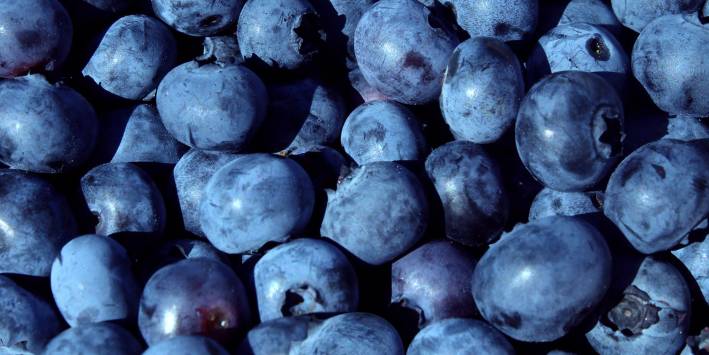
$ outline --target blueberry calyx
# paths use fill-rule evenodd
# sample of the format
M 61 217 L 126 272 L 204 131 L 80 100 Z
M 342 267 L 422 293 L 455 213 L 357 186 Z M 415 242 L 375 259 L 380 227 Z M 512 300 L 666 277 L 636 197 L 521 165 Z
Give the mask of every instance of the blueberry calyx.
M 295 316 L 318 312 L 323 310 L 322 300 L 318 291 L 306 283 L 297 287 L 292 288 L 286 291 L 284 301 L 280 311 L 284 317 Z
M 623 299 L 608 313 L 608 320 L 619 330 L 626 336 L 640 335 L 644 329 L 646 329 L 659 322 L 659 312 L 660 308 L 651 303 L 651 299 L 647 293 L 634 286 L 630 286 L 624 293 Z

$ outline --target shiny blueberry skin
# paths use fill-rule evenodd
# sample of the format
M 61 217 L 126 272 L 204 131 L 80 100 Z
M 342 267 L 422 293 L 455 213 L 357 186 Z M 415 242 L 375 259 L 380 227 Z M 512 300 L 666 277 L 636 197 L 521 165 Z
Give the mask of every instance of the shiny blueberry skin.
M 709 139 L 687 142 L 663 139 L 643 146 L 624 159 L 611 176 L 605 191 L 604 213 L 620 229 L 631 244 L 640 252 L 648 254 L 668 249 L 680 242 L 684 236 L 705 218 L 709 212 L 709 196 L 707 192 L 709 181 Z
M 434 186 L 442 204 L 445 223 L 446 237 L 460 243 L 471 246 L 485 246 L 498 238 L 508 217 L 509 202 L 497 164 L 484 150 L 482 146 L 466 141 L 455 141 L 443 145 L 435 149 L 426 160 L 425 169 Z
M 503 355 L 514 355 L 515 351 L 507 339 L 498 331 L 486 323 L 478 320 L 459 318 L 448 318 L 432 324 L 419 332 L 407 349 L 406 355 L 455 355 L 478 354 Z
M 193 258 L 184 260 L 167 266 L 157 271 L 146 284 L 140 302 L 138 324 L 145 341 L 150 345 L 178 335 L 201 335 L 208 336 L 222 342 L 229 342 L 251 321 L 248 302 L 242 283 L 230 268 L 221 262 L 204 258 Z
M 664 111 L 674 114 L 683 114 L 695 116 L 709 116 L 709 101 L 706 96 L 709 91 L 709 82 L 700 79 L 709 71 L 709 61 L 703 53 L 709 45 L 709 26 L 696 14 L 672 15 L 660 18 L 650 23 L 641 33 L 634 45 L 632 53 L 632 69 L 635 76 L 647 91 L 655 104 Z
M 615 0 L 611 0 L 612 8 L 618 19 L 623 25 L 637 32 L 641 32 L 649 23 L 658 18 L 666 15 L 688 13 L 695 12 L 700 9 L 704 1 L 702 0 L 675 0 L 671 1 L 661 0 L 639 0 L 633 1 Z
M 165 228 L 166 218 L 165 205 L 161 194 L 151 177 L 145 171 L 130 163 L 110 163 L 96 166 L 81 178 L 81 189 L 88 208 L 99 219 L 95 229 L 96 234 L 108 236 L 118 233 L 146 233 L 161 234 Z
M 197 62 L 193 61 L 178 66 L 169 72 L 159 85 L 156 99 L 159 112 L 167 130 L 179 141 L 191 147 L 206 150 L 235 151 L 243 148 L 264 120 L 266 112 L 267 93 L 264 85 L 257 75 L 245 67 L 238 65 L 223 65 L 211 64 L 201 65 Z
M 400 164 L 392 162 L 373 162 L 358 167 L 339 183 L 336 191 L 329 194 L 328 202 L 320 231 L 321 235 L 333 240 L 367 264 L 378 265 L 386 263 L 407 251 L 424 235 L 428 221 L 428 205 L 422 185 L 415 175 Z
M 695 242 L 676 250 L 672 250 L 672 254 L 682 262 L 696 281 L 704 297 L 705 301 L 709 302 L 709 238 L 705 237 L 708 233 L 704 232 L 704 240 Z
M 210 338 L 199 336 L 176 336 L 171 338 L 164 340 L 149 347 L 142 355 L 228 355 L 229 353 L 218 343 Z
M 412 112 L 405 107 L 393 101 L 373 101 L 361 105 L 352 111 L 346 120 L 342 129 L 341 142 L 345 151 L 358 165 L 379 161 L 397 161 L 422 160 L 428 149 L 420 124 L 416 119 Z
M 0 125 L 0 161 L 13 168 L 42 173 L 61 173 L 76 168 L 89 158 L 95 143 L 98 126 L 95 112 L 88 101 L 75 91 L 67 86 L 50 84 L 40 75 L 30 75 L 14 79 L 0 81 Z
M 673 139 L 687 141 L 709 138 L 709 118 L 701 118 L 685 115 L 676 115 L 668 118 L 667 134 L 662 138 L 667 139 Z
M 43 353 L 45 355 L 134 355 L 142 352 L 142 347 L 139 343 L 128 331 L 117 325 L 110 323 L 89 323 L 67 329 L 55 337 L 48 343 L 46 348 Z
M 533 86 L 521 104 L 516 124 L 515 137 L 518 152 L 521 160 L 534 177 L 548 187 L 560 191 L 582 191 L 592 187 L 606 176 L 620 157 L 622 146 L 624 117 L 623 112 L 623 105 L 615 90 L 597 74 L 575 71 L 568 71 L 552 74 Z
M 441 112 L 454 137 L 478 143 L 489 143 L 498 140 L 506 130 L 512 126 L 517 114 L 520 103 L 525 93 L 525 85 L 520 64 L 513 51 L 501 41 L 487 37 L 474 37 L 460 44 L 452 54 L 445 73 L 440 99 Z
M 442 2 L 450 5 L 455 13 L 458 24 L 472 37 L 477 37 L 481 36 L 492 37 L 505 42 L 527 40 L 533 33 L 537 25 L 539 8 L 538 0 L 508 0 L 486 1 L 446 0 Z
M 47 342 L 61 330 L 59 321 L 51 306 L 22 288 L 5 276 L 0 276 L 0 352 L 11 354 L 25 354 L 25 352 L 36 353 L 41 352 Z
M 328 319 L 314 332 L 308 336 L 292 354 L 297 355 L 320 354 L 338 355 L 361 354 L 404 355 L 404 350 L 401 340 L 394 327 L 382 318 L 373 314 L 365 313 L 345 313 Z
M 602 299 L 611 282 L 611 257 L 608 247 L 600 233 L 591 225 L 574 217 L 555 216 L 546 218 L 516 227 L 489 248 L 477 264 L 472 280 L 472 291 L 477 306 L 484 319 L 504 333 L 517 340 L 537 342 L 551 341 L 559 338 L 571 331 Z M 525 295 L 526 302 L 520 302 L 519 295 Z
M 0 78 L 9 78 L 25 74 L 30 70 L 34 71 L 39 70 L 52 71 L 58 68 L 64 61 L 68 55 L 71 47 L 73 28 L 71 20 L 66 10 L 58 0 L 4 0 L 0 11 L 0 27 L 4 30 L 0 31 Z
M 302 167 L 290 159 L 262 153 L 241 156 L 220 168 L 210 179 L 204 190 L 200 208 L 200 223 L 202 230 L 212 244 L 218 249 L 227 253 L 242 253 L 258 249 L 270 241 L 286 241 L 291 234 L 300 232 L 308 223 L 314 207 L 314 190 L 309 177 Z
M 423 5 L 415 0 L 382 0 L 370 7 L 361 18 L 355 31 L 354 48 L 358 64 L 365 79 L 376 89 L 391 99 L 407 104 L 423 104 L 434 100 L 439 96 L 444 72 L 450 56 L 459 41 L 454 34 L 443 27 L 442 22 Z
M 52 263 L 63 245 L 72 238 L 76 236 L 77 230 L 75 219 L 64 196 L 60 195 L 49 183 L 39 177 L 15 170 L 0 170 L 0 273 L 12 273 L 35 276 L 49 276 Z
M 152 0 L 152 6 L 155 13 L 159 18 L 173 28 L 182 33 L 192 36 L 206 36 L 213 35 L 222 31 L 235 24 L 239 14 L 244 4 L 244 0 Z
M 302 315 L 312 313 L 338 313 L 355 311 L 358 305 L 359 295 L 357 275 L 345 255 L 333 245 L 321 239 L 296 239 L 268 251 L 256 264 L 254 271 L 254 279 L 261 322 L 281 317 Z
M 529 221 L 551 216 L 573 216 L 591 213 L 601 212 L 600 202 L 602 198 L 601 192 L 565 192 L 544 188 L 535 197 L 529 210 Z
M 585 335 L 590 344 L 597 352 L 610 355 L 651 353 L 656 354 L 675 354 L 684 346 L 690 319 L 690 292 L 680 272 L 668 262 L 652 257 L 646 257 L 640 265 L 632 281 L 623 292 L 622 298 L 615 300 L 606 311 L 606 315 Z

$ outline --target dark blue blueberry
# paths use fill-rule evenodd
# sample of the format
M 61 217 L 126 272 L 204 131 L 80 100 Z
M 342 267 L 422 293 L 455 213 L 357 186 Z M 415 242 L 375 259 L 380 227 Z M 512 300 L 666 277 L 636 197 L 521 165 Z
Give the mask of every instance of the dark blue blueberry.
M 515 351 L 507 339 L 498 331 L 484 322 L 472 319 L 450 318 L 435 323 L 425 328 L 418 333 L 407 350 L 407 355 L 453 355 L 476 354 L 503 355 L 514 355 Z
M 380 92 L 367 82 L 359 68 L 357 68 L 350 71 L 348 75 L 349 82 L 352 87 L 357 93 L 360 96 L 356 98 L 360 102 L 367 102 L 379 100 L 389 100 L 386 96 Z
M 509 208 L 509 204 L 497 163 L 488 156 L 481 146 L 465 141 L 454 141 L 439 147 L 432 152 L 426 160 L 425 168 L 428 175 L 434 185 L 442 204 L 445 222 L 446 237 L 462 244 L 473 246 L 485 246 L 498 238 L 507 220 Z
M 191 36 L 209 36 L 223 31 L 237 22 L 238 16 L 244 4 L 244 0 L 152 0 L 153 10 L 158 17 L 170 26 L 178 31 Z
M 204 38 L 203 45 L 203 54 L 195 59 L 198 61 L 205 62 L 212 62 L 225 65 L 234 64 L 241 64 L 245 61 L 240 50 L 236 36 L 230 35 L 224 36 L 216 36 Z
M 510 233 L 505 235 L 486 252 L 477 264 L 472 280 L 472 291 L 477 306 L 484 319 L 504 333 L 517 340 L 539 342 L 556 340 L 574 329 L 594 308 L 602 299 L 611 282 L 611 255 L 603 237 L 593 226 L 574 217 L 555 216 L 516 226 Z M 523 294 L 524 301 L 519 301 Z
M 354 49 L 359 67 L 367 82 L 387 97 L 405 104 L 423 104 L 434 100 L 439 96 L 444 73 L 449 57 L 458 43 L 456 36 L 450 31 L 446 29 L 444 20 L 439 18 L 423 5 L 415 0 L 382 0 L 370 7 L 363 15 L 356 28 L 354 42 Z
M 161 193 L 149 175 L 141 169 L 131 163 L 110 163 L 96 166 L 81 178 L 81 187 L 85 201 L 89 209 L 98 219 L 98 223 L 95 228 L 95 232 L 100 235 L 108 236 L 118 233 L 150 233 L 159 235 L 163 232 L 166 221 L 166 214 L 164 202 Z
M 228 355 L 229 353 L 220 345 L 212 339 L 200 336 L 175 336 L 175 337 L 167 339 L 149 347 L 142 355 Z
M 347 118 L 342 129 L 341 142 L 345 151 L 359 165 L 371 162 L 382 161 L 395 161 L 422 160 L 426 154 L 428 149 L 420 124 L 412 112 L 405 107 L 393 101 L 373 101 L 361 105 L 351 112 Z
M 709 138 L 709 118 L 701 118 L 684 115 L 679 115 L 675 116 L 671 116 L 668 120 L 667 133 L 663 138 L 668 139 L 672 139 L 688 141 Z
M 549 188 L 561 191 L 582 191 L 592 187 L 606 176 L 620 157 L 622 148 L 624 117 L 622 103 L 615 90 L 604 80 L 595 74 L 577 71 L 555 73 L 533 86 L 521 104 L 516 124 L 515 137 L 518 153 L 523 163 L 533 176 Z
M 50 278 L 53 297 L 66 322 L 72 326 L 114 320 L 134 320 L 140 295 L 138 286 L 131 270 L 132 263 L 123 247 L 117 242 L 104 236 L 86 235 L 74 239 L 66 244 L 53 264 Z
M 363 354 L 394 355 L 403 355 L 404 351 L 401 339 L 394 327 L 382 318 L 373 314 L 365 313 L 345 313 L 328 319 L 305 339 L 292 354 L 297 355 L 319 354 L 338 355 Z
M 68 55 L 71 47 L 73 28 L 71 20 L 66 10 L 58 0 L 4 0 L 0 9 L 0 73 L 0 78 L 16 77 L 31 71 L 39 70 L 52 71 L 58 68 L 64 61 Z
M 529 210 L 529 221 L 551 216 L 571 216 L 601 212 L 601 208 L 602 192 L 565 192 L 544 188 L 535 197 Z
M 687 142 L 672 140 L 660 140 L 643 146 L 625 158 L 612 174 L 605 190 L 604 213 L 623 233 L 628 240 L 638 251 L 648 254 L 668 249 L 679 243 L 684 237 L 689 232 L 709 214 L 709 139 Z
M 538 0 L 507 0 L 485 1 L 453 0 L 443 0 L 443 4 L 449 4 L 456 16 L 457 23 L 472 37 L 482 36 L 495 38 L 505 42 L 525 40 L 529 39 L 537 26 L 539 7 Z
M 357 168 L 340 182 L 335 193 L 331 191 L 320 231 L 321 235 L 333 240 L 360 259 L 369 264 L 380 265 L 388 262 L 410 249 L 423 235 L 428 223 L 428 204 L 422 185 L 415 175 L 400 164 L 392 162 L 376 162 L 363 165 Z
M 40 75 L 32 75 L 14 79 L 0 81 L 0 124 L 0 161 L 13 168 L 43 173 L 57 173 L 76 168 L 88 159 L 95 144 L 98 123 L 93 108 L 82 96 L 67 86 L 50 84 Z
M 684 346 L 690 319 L 690 292 L 680 272 L 668 262 L 647 256 L 641 263 L 631 282 L 623 292 L 622 298 L 614 300 L 604 316 L 586 335 L 591 346 L 599 353 L 612 355 L 631 354 L 676 354 Z
M 43 353 L 45 355 L 134 355 L 142 352 L 142 347 L 134 337 L 129 332 L 117 325 L 110 323 L 96 323 L 92 324 L 86 324 L 66 330 L 55 337 L 50 341 Z
M 700 9 L 705 0 L 635 0 L 631 1 L 623 0 L 610 0 L 613 10 L 617 17 L 623 25 L 637 32 L 641 32 L 649 23 L 658 18 L 666 15 L 687 13 L 691 13 Z
M 36 276 L 49 276 L 52 263 L 63 245 L 72 238 L 76 236 L 77 230 L 75 220 L 67 202 L 49 183 L 38 177 L 22 172 L 10 170 L 0 170 L 0 273 L 12 273 Z
M 194 148 L 209 150 L 221 150 L 232 151 L 242 149 L 260 126 L 264 119 L 266 113 L 267 95 L 265 87 L 257 75 L 245 67 L 238 65 L 222 65 L 212 64 L 201 65 L 197 62 L 193 61 L 181 65 L 170 71 L 159 85 L 156 99 L 159 112 L 167 130 L 179 141 Z
M 454 137 L 479 143 L 489 143 L 498 140 L 506 130 L 512 126 L 517 114 L 520 102 L 525 95 L 525 85 L 519 61 L 512 50 L 499 40 L 487 37 L 474 37 L 460 44 L 453 53 L 448 64 L 443 83 L 440 99 L 441 112 Z
M 709 81 L 700 79 L 709 71 L 709 62 L 704 54 L 709 45 L 709 25 L 701 20 L 697 14 L 665 16 L 649 24 L 641 33 L 634 45 L 632 53 L 632 69 L 635 76 L 659 108 L 669 113 L 696 116 L 709 116 L 709 101 L 706 96 L 709 91 Z
M 709 238 L 707 238 L 708 233 L 704 230 L 703 240 L 694 242 L 677 250 L 673 250 L 672 254 L 676 256 L 685 266 L 696 281 L 705 299 L 709 304 Z
M 146 284 L 141 298 L 138 319 L 138 324 L 144 339 L 150 346 L 169 338 L 181 335 L 201 335 L 208 336 L 222 342 L 232 341 L 235 335 L 250 323 L 249 304 L 242 283 L 230 268 L 221 262 L 204 258 L 193 258 L 184 260 L 167 266 L 157 271 Z
M 0 275 L 0 352 L 4 354 L 18 354 L 37 353 L 41 352 L 48 341 L 61 330 L 59 321 L 51 306 L 20 287 L 10 279 Z
M 358 305 L 359 295 L 357 275 L 345 255 L 336 247 L 321 239 L 296 239 L 273 249 L 266 253 L 256 264 L 254 270 L 254 279 L 260 318 L 262 322 L 277 318 L 315 313 L 338 313 L 355 311 Z

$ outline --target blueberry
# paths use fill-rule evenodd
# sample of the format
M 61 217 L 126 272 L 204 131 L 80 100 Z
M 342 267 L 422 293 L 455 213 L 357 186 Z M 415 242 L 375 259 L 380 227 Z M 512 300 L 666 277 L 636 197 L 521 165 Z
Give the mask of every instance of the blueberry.
M 307 224 L 314 208 L 314 189 L 308 176 L 301 166 L 289 159 L 262 153 L 241 156 L 220 168 L 210 179 L 205 188 L 200 206 L 200 223 L 202 230 L 213 245 L 218 249 L 227 253 L 242 253 L 258 249 L 270 241 L 285 241 L 290 235 L 300 232 Z
M 638 251 L 648 254 L 668 249 L 680 242 L 684 236 L 705 218 L 709 212 L 709 197 L 707 193 L 709 178 L 709 139 L 687 142 L 672 140 L 660 140 L 643 146 L 625 158 L 612 174 L 605 191 L 604 213 L 623 233 L 628 240 Z
M 612 9 L 603 0 L 571 0 L 566 4 L 557 25 L 561 25 L 581 22 L 604 28 L 611 33 L 617 36 L 621 33 L 622 26 Z
M 206 36 L 213 35 L 225 30 L 236 23 L 239 14 L 244 4 L 244 0 L 152 0 L 153 10 L 158 17 L 170 26 L 182 33 L 192 36 Z
M 63 245 L 76 235 L 77 229 L 74 217 L 64 197 L 57 192 L 48 182 L 36 176 L 14 170 L 0 170 L 0 273 L 11 273 L 36 276 L 49 276 L 52 263 Z
M 447 62 L 458 41 L 455 35 L 445 28 L 444 21 L 432 13 L 423 5 L 414 0 L 382 0 L 370 7 L 361 18 L 355 31 L 354 48 L 358 64 L 365 79 L 377 90 L 391 99 L 407 104 L 422 104 L 435 100 L 440 93 L 443 76 Z
M 445 74 L 440 99 L 441 112 L 452 133 L 457 139 L 468 140 L 478 143 L 489 143 L 498 140 L 507 129 L 512 126 L 517 114 L 520 102 L 524 96 L 525 86 L 520 64 L 513 51 L 499 40 L 487 37 L 476 37 L 463 42 L 456 48 L 451 57 Z
M 482 36 L 495 38 L 505 42 L 526 40 L 530 38 L 536 28 L 538 19 L 538 0 L 469 1 L 465 0 L 444 0 L 443 3 L 449 5 L 455 14 L 458 24 L 472 37 Z
M 688 141 L 709 138 L 709 118 L 700 118 L 684 115 L 677 115 L 669 117 L 667 129 L 667 133 L 663 138 L 668 139 L 672 139 Z
M 147 281 L 156 271 L 166 266 L 186 259 L 203 258 L 221 262 L 229 266 L 231 263 L 227 255 L 220 252 L 209 243 L 204 241 L 191 239 L 177 239 L 170 240 L 149 250 L 138 258 L 136 267 L 139 278 L 143 282 Z
M 314 316 L 299 316 L 293 317 L 278 318 L 263 322 L 251 329 L 239 347 L 237 354 L 252 355 L 291 354 L 297 354 L 300 344 L 309 336 L 322 325 L 323 320 Z
M 702 238 L 705 238 L 703 240 L 694 242 L 671 252 L 676 256 L 685 266 L 696 281 L 703 296 L 706 302 L 709 302 L 709 238 L 707 238 L 706 226 Z
M 167 266 L 157 271 L 146 284 L 140 302 L 138 324 L 145 341 L 151 346 L 166 339 L 181 335 L 203 335 L 211 337 L 221 342 L 228 342 L 251 321 L 248 302 L 242 283 L 232 270 L 221 262 L 204 258 L 195 258 L 181 261 Z
M 108 236 L 120 233 L 147 233 L 159 235 L 164 231 L 166 220 L 166 215 L 164 202 L 159 190 L 149 175 L 141 169 L 131 163 L 110 163 L 96 166 L 81 178 L 81 189 L 88 208 L 99 219 L 95 229 L 96 234 Z
M 262 322 L 281 317 L 302 315 L 312 313 L 335 313 L 355 311 L 358 305 L 359 295 L 357 276 L 345 255 L 334 246 L 323 240 L 317 239 L 296 239 L 270 250 L 255 264 L 254 278 L 260 318 Z
M 649 23 L 658 18 L 666 15 L 688 13 L 694 12 L 700 9 L 705 0 L 674 0 L 670 1 L 664 0 L 638 0 L 634 1 L 618 0 L 610 0 L 613 10 L 617 17 L 623 25 L 637 32 L 641 32 Z
M 309 0 L 321 16 L 321 20 L 327 37 L 327 44 L 330 49 L 338 54 L 344 54 L 347 68 L 353 69 L 357 67 L 354 51 L 354 36 L 357 24 L 366 10 L 378 0 L 362 0 L 358 1 L 344 0 Z
M 179 141 L 194 148 L 209 150 L 218 150 L 235 151 L 243 148 L 256 131 L 264 119 L 266 112 L 267 93 L 264 85 L 254 73 L 245 67 L 238 65 L 225 65 L 209 64 L 201 65 L 197 62 L 193 61 L 178 66 L 168 73 L 159 85 L 156 99 L 159 112 L 167 130 Z
M 502 355 L 511 355 L 515 354 L 513 347 L 503 335 L 485 322 L 471 319 L 455 318 L 450 318 L 435 323 L 425 328 L 418 333 L 407 350 L 407 355 L 450 355 L 479 354 Z
M 442 204 L 445 223 L 446 237 L 462 244 L 473 246 L 485 246 L 498 238 L 507 220 L 509 207 L 508 197 L 503 185 L 502 178 L 496 162 L 491 159 L 482 147 L 470 142 L 462 141 L 454 141 L 441 146 L 433 151 L 426 160 L 425 167 L 429 177 L 434 185 Z
M 98 123 L 93 108 L 82 96 L 67 86 L 50 84 L 41 75 L 31 75 L 15 79 L 0 81 L 0 123 L 0 161 L 13 168 L 43 173 L 57 173 L 75 169 L 88 159 L 95 143 Z
M 709 101 L 706 94 L 709 90 L 709 83 L 704 80 L 699 80 L 709 69 L 709 63 L 703 54 L 709 45 L 709 24 L 705 24 L 695 13 L 690 15 L 673 15 L 660 18 L 650 23 L 641 33 L 634 45 L 632 53 L 632 67 L 633 73 L 659 108 L 669 113 L 696 116 L 709 116 Z
M 94 323 L 71 328 L 59 334 L 50 341 L 43 353 L 45 355 L 132 355 L 137 354 L 143 349 L 138 342 L 129 332 L 117 325 L 110 323 Z
M 428 222 L 428 206 L 423 188 L 417 177 L 403 166 L 393 162 L 375 162 L 360 166 L 350 173 L 338 186 L 336 192 L 331 192 L 320 231 L 322 235 L 333 240 L 360 259 L 369 264 L 380 265 L 388 262 L 408 250 L 422 237 Z
M 591 213 L 601 212 L 602 192 L 567 192 L 557 191 L 547 188 L 543 188 L 536 196 L 533 201 L 529 211 L 529 220 L 531 221 L 546 217 L 559 215 L 562 216 L 573 216 Z
M 200 62 L 211 62 L 223 65 L 236 64 L 242 64 L 244 60 L 239 47 L 236 37 L 232 35 L 227 35 L 223 36 L 214 36 L 204 38 L 203 45 L 203 54 L 195 59 Z
M 472 279 L 472 291 L 477 306 L 483 317 L 499 330 L 516 340 L 539 342 L 556 340 L 571 331 L 602 299 L 611 282 L 611 257 L 608 247 L 600 233 L 591 225 L 574 217 L 555 216 L 541 219 L 524 225 L 519 225 L 490 247 L 477 264 Z M 520 295 L 524 295 L 525 301 L 520 303 Z
M 590 188 L 603 179 L 620 157 L 624 135 L 623 126 L 623 105 L 615 90 L 604 80 L 595 74 L 576 71 L 554 73 L 532 87 L 522 102 L 516 122 L 515 139 L 519 155 L 527 169 L 541 182 L 547 187 L 561 191 L 580 191 Z
M 49 71 L 56 70 L 64 61 L 68 55 L 71 47 L 73 27 L 68 13 L 58 0 L 4 0 L 0 12 L 0 67 L 0 78 L 7 78 L 22 75 L 30 71 L 42 70 Z
M 296 161 L 303 167 L 310 177 L 316 192 L 324 192 L 325 189 L 334 189 L 342 175 L 350 169 L 350 161 L 345 158 L 344 155 L 333 148 L 325 146 L 311 146 L 303 148 L 298 148 L 292 151 L 289 157 Z
M 351 158 L 358 164 L 380 161 L 393 161 L 422 160 L 428 149 L 420 124 L 409 110 L 402 105 L 392 101 L 373 101 L 361 105 L 351 112 L 347 118 L 342 129 L 341 142 L 344 149 Z
M 4 276 L 0 276 L 0 352 L 10 354 L 40 353 L 48 341 L 61 330 L 59 321 L 49 304 L 23 289 L 10 279 Z
M 142 355 L 228 355 L 229 353 L 220 345 L 212 339 L 200 336 L 175 336 L 175 337 L 167 339 L 149 347 Z
M 371 84 L 367 82 L 359 68 L 355 68 L 348 73 L 348 77 L 351 87 L 356 91 L 358 96 L 355 101 L 362 102 L 368 102 L 378 100 L 388 100 L 388 98 L 383 94 L 376 89 Z
M 345 313 L 328 319 L 314 332 L 307 337 L 292 354 L 296 355 L 319 354 L 339 355 L 360 354 L 403 355 L 404 351 L 401 339 L 392 325 L 382 318 L 373 314 L 365 313 Z

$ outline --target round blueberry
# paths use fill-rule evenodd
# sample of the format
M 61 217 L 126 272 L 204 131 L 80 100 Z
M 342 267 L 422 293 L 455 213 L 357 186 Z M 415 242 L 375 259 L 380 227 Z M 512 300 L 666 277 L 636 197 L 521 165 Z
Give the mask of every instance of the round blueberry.
M 704 0 L 636 0 L 632 1 L 622 0 L 610 0 L 613 10 L 617 17 L 623 25 L 637 32 L 641 32 L 649 23 L 658 18 L 666 15 L 688 13 L 694 12 L 701 8 Z
M 572 216 L 593 213 L 601 212 L 602 196 L 602 192 L 566 192 L 553 190 L 548 188 L 544 188 L 535 197 L 529 210 L 529 221 L 551 216 Z
M 381 317 L 367 313 L 345 313 L 328 319 L 314 332 L 305 339 L 294 353 L 298 355 L 314 354 L 319 353 L 333 355 L 368 354 L 389 355 L 404 355 L 402 342 L 395 328 Z
M 667 134 L 662 138 L 667 139 L 672 139 L 688 141 L 709 138 L 709 118 L 702 118 L 685 115 L 676 115 L 668 118 Z
M 676 250 L 672 250 L 672 254 L 676 256 L 685 266 L 696 281 L 704 297 L 705 301 L 709 302 L 709 242 L 708 233 L 705 225 L 703 235 L 703 240 L 693 242 Z
M 152 0 L 153 9 L 156 15 L 163 21 L 178 31 L 191 36 L 209 36 L 220 32 L 235 24 L 239 14 L 244 4 L 244 0 Z
M 134 355 L 142 352 L 142 347 L 134 337 L 129 332 L 117 325 L 110 323 L 93 323 L 70 328 L 62 332 L 51 340 L 42 354 L 47 355 L 73 355 L 82 354 L 105 355 Z
M 486 323 L 478 320 L 458 318 L 449 318 L 435 323 L 421 330 L 415 337 L 407 350 L 407 355 L 427 355 L 478 354 L 501 355 L 511 355 L 515 354 L 514 348 L 502 334 Z
M 176 336 L 150 346 L 142 355 L 199 355 L 203 354 L 208 355 L 227 355 L 229 354 L 220 344 L 209 338 L 200 336 Z
M 471 37 L 492 37 L 505 42 L 527 40 L 533 33 L 537 25 L 539 8 L 538 0 L 506 0 L 484 1 L 456 0 L 444 0 L 443 3 L 449 5 L 455 14 L 457 22 Z

